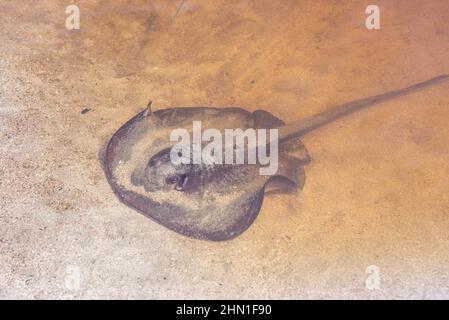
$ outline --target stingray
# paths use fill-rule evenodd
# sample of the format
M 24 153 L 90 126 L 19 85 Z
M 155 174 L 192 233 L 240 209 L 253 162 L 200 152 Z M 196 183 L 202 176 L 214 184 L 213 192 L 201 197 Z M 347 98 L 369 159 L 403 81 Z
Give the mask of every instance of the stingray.
M 185 107 L 151 111 L 151 104 L 124 124 L 112 137 L 107 146 L 104 158 L 104 167 L 107 179 L 114 192 L 123 203 L 175 232 L 194 238 L 218 241 L 231 239 L 241 234 L 250 227 L 258 215 L 266 193 L 301 190 L 305 183 L 305 173 L 304 168 L 310 160 L 309 154 L 300 139 L 308 133 L 342 117 L 388 100 L 418 91 L 448 79 L 449 75 L 442 75 L 435 78 L 400 89 L 336 106 L 317 114 L 287 125 L 283 121 L 267 111 L 261 110 L 250 112 L 242 108 Z M 279 144 L 278 169 L 276 174 L 269 176 L 259 175 L 259 164 L 228 165 L 224 164 L 175 164 L 170 161 L 170 151 L 173 145 L 169 137 L 173 129 L 182 128 L 190 129 L 193 121 L 201 121 L 203 129 L 214 128 L 219 130 L 239 128 L 243 130 L 250 128 L 279 129 Z

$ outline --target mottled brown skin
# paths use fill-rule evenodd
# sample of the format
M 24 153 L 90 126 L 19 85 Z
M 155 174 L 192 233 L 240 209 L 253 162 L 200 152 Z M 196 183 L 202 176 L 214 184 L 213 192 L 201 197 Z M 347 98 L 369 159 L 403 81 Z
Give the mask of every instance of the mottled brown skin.
M 112 188 L 122 202 L 172 230 L 190 237 L 218 241 L 231 239 L 241 234 L 253 223 L 259 212 L 267 189 L 277 191 L 282 190 L 301 189 L 306 181 L 303 167 L 310 160 L 307 151 L 299 139 L 307 133 L 341 117 L 393 98 L 412 93 L 448 79 L 449 75 L 444 75 L 401 89 L 344 104 L 327 110 L 322 113 L 286 126 L 282 121 L 266 111 L 260 110 L 251 113 L 240 108 L 225 108 L 221 109 L 202 107 L 165 109 L 152 113 L 149 108 L 136 115 L 121 127 L 112 137 L 107 147 L 104 166 L 107 178 Z M 174 167 L 169 158 L 170 145 L 164 139 L 168 139 L 170 131 L 174 128 L 190 126 L 193 120 L 200 120 L 207 125 L 202 129 L 213 128 L 222 129 L 273 128 L 280 128 L 279 170 L 275 176 L 259 176 L 259 165 L 215 165 L 211 166 L 193 165 L 185 165 Z M 299 157 L 293 157 L 288 153 L 293 149 L 299 150 Z M 153 134 L 159 133 L 164 130 L 163 138 L 152 138 Z M 224 206 L 219 199 L 225 199 Z

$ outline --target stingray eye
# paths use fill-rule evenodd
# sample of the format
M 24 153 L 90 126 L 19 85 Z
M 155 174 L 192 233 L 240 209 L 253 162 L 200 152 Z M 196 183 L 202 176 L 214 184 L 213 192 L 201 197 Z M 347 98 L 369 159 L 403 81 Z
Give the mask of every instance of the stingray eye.
M 170 176 L 165 179 L 165 182 L 168 184 L 174 184 L 178 182 L 179 178 L 179 176 L 177 175 L 172 175 L 174 176 Z
M 176 190 L 178 191 L 182 191 L 184 190 L 188 180 L 188 175 L 186 174 L 182 174 L 184 175 L 179 176 L 179 178 L 175 187 Z

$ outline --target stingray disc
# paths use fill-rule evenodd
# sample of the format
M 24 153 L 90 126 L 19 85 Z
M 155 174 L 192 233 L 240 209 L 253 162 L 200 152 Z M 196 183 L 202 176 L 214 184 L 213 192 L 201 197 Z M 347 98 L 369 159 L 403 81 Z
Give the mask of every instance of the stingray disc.
M 278 173 L 274 176 L 260 176 L 258 165 L 226 165 L 175 167 L 167 160 L 167 153 L 163 150 L 169 150 L 174 143 L 169 141 L 171 131 L 178 128 L 184 128 L 192 132 L 192 121 L 201 121 L 203 130 L 210 128 L 223 129 L 272 128 L 282 126 L 283 122 L 269 113 L 259 110 L 252 113 L 240 108 L 224 108 L 195 107 L 191 108 L 178 108 L 159 110 L 152 113 L 147 110 L 142 111 L 127 122 L 115 133 L 109 142 L 104 159 L 104 165 L 107 178 L 113 190 L 122 202 L 170 229 L 193 238 L 213 240 L 217 241 L 230 239 L 242 233 L 253 223 L 261 208 L 267 184 L 271 182 L 274 187 L 302 187 L 305 179 L 302 165 L 308 160 L 307 152 L 302 144 L 298 141 L 295 148 L 302 149 L 303 159 L 295 159 L 280 150 Z M 181 180 L 184 188 L 177 188 Z

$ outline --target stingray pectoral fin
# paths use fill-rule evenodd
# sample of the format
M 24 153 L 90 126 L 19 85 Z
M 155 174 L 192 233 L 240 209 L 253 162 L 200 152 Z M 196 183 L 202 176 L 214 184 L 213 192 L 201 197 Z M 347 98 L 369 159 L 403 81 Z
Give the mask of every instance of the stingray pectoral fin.
M 254 128 L 263 128 L 267 129 L 272 128 L 278 128 L 285 125 L 285 123 L 281 120 L 269 112 L 268 112 L 264 110 L 257 110 L 253 112 L 254 126 Z
M 279 164 L 277 173 L 268 179 L 265 185 L 265 193 L 291 192 L 300 189 L 302 189 L 305 183 L 305 172 L 300 160 L 286 155 L 279 155 Z
M 290 157 L 294 157 L 295 158 L 303 165 L 304 165 L 308 164 L 311 160 L 310 156 L 307 149 L 300 139 L 298 138 L 294 138 L 292 139 L 282 143 L 280 148 L 282 153 L 286 154 Z

